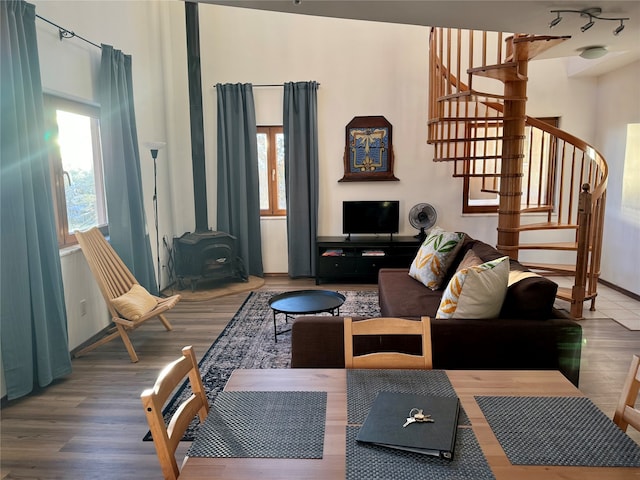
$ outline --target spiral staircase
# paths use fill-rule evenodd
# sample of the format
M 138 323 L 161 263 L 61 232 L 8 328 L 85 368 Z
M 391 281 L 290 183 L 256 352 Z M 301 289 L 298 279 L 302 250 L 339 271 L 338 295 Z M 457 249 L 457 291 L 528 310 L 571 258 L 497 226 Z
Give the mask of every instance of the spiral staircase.
M 562 130 L 526 115 L 528 61 L 568 38 L 441 28 L 433 28 L 430 37 L 430 76 L 428 142 L 434 146 L 434 162 L 453 162 L 453 176 L 480 181 L 482 192 L 492 193 L 498 196 L 497 249 L 541 274 L 573 277 L 571 288 L 559 288 L 557 297 L 570 303 L 570 316 L 582 319 L 584 302 L 589 299 L 594 310 L 600 267 L 608 169 L 606 161 L 594 147 Z M 528 259 L 518 259 L 524 250 Z M 545 262 L 550 257 L 561 261 Z

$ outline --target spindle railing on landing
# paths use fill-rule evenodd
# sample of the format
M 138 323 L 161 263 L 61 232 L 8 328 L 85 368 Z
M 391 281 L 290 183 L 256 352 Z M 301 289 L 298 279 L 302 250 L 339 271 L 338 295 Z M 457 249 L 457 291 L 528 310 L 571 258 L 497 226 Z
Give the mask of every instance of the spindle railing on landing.
M 526 115 L 526 88 L 528 61 L 567 38 L 433 28 L 430 40 L 430 76 L 428 142 L 434 146 L 434 161 L 453 161 L 453 177 L 477 178 L 482 192 L 496 195 L 499 199 L 497 248 L 515 259 L 526 249 L 528 259 L 520 261 L 541 274 L 570 276 L 574 279 L 571 288 L 559 288 L 557 297 L 570 302 L 571 317 L 582 318 L 584 300 L 590 300 L 594 310 L 600 267 L 608 169 L 605 159 L 594 147 L 566 132 L 544 122 Z M 534 241 L 521 241 L 528 236 Z

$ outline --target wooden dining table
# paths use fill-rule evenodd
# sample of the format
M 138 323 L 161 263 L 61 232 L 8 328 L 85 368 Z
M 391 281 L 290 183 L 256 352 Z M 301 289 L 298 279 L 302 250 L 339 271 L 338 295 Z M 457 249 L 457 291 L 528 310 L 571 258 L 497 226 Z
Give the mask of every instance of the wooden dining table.
M 180 476 L 181 480 L 226 479 L 243 480 L 295 479 L 342 480 L 346 475 L 346 447 L 345 428 L 347 424 L 347 371 L 342 369 L 282 369 L 244 370 L 240 369 L 234 371 L 225 387 L 225 391 L 314 391 L 327 392 L 326 414 L 323 455 L 321 459 L 264 458 L 216 458 L 186 457 Z M 584 397 L 583 393 L 557 371 L 509 371 L 503 370 L 487 371 L 445 370 L 446 374 L 468 418 L 476 438 L 491 470 L 497 480 L 569 479 L 590 480 L 640 478 L 640 467 L 600 467 L 545 465 L 515 465 L 510 462 L 476 400 L 476 396 L 487 396 Z

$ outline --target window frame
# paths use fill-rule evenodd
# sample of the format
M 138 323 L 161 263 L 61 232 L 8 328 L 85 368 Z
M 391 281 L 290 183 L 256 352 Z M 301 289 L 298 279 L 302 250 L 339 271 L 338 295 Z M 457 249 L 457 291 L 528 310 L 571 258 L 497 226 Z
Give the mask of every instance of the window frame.
M 105 187 L 99 122 L 100 114 L 100 109 L 97 105 L 62 97 L 58 95 L 43 93 L 45 119 L 46 137 L 48 151 L 55 221 L 58 244 L 61 249 L 78 244 L 75 235 L 69 231 L 65 185 L 64 181 L 67 174 L 63 167 L 61 154 L 58 142 L 57 110 L 62 110 L 72 113 L 86 116 L 91 118 L 91 138 L 94 155 L 93 160 L 96 195 L 96 203 L 104 215 L 106 223 L 97 225 L 99 229 L 105 236 L 109 235 Z
M 267 126 L 257 126 L 257 134 L 265 134 L 267 137 L 267 171 L 268 169 L 267 179 L 269 192 L 269 208 L 260 210 L 260 217 L 283 217 L 287 215 L 286 209 L 278 208 L 278 169 L 276 151 L 276 143 L 275 139 L 277 134 L 284 134 L 282 125 L 269 125 Z

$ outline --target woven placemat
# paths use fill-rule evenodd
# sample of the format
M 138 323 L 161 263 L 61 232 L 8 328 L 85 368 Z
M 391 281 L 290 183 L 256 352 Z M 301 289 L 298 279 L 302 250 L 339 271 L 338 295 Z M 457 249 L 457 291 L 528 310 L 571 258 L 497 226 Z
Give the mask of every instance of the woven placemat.
M 458 428 L 454 457 L 451 461 L 431 456 L 373 445 L 359 443 L 355 440 L 360 427 L 346 426 L 346 480 L 369 480 L 373 479 L 396 480 L 467 480 L 471 479 L 476 480 L 495 479 L 472 429 L 468 428 Z
M 390 369 L 380 370 L 363 370 L 356 369 L 347 371 L 347 416 L 349 424 L 363 424 L 378 393 L 384 391 L 440 396 L 456 396 L 455 391 L 444 370 L 394 370 Z M 459 425 L 469 425 L 469 420 L 461 405 L 459 420 Z
M 547 465 L 609 467 L 640 467 L 640 447 L 614 424 L 602 411 L 586 397 L 524 397 L 478 396 L 475 398 L 510 462 L 517 465 Z
M 223 391 L 218 394 L 206 420 L 201 427 L 188 452 L 188 456 L 197 457 L 290 458 L 320 459 L 323 455 L 323 450 L 327 396 L 326 392 L 271 392 Z

